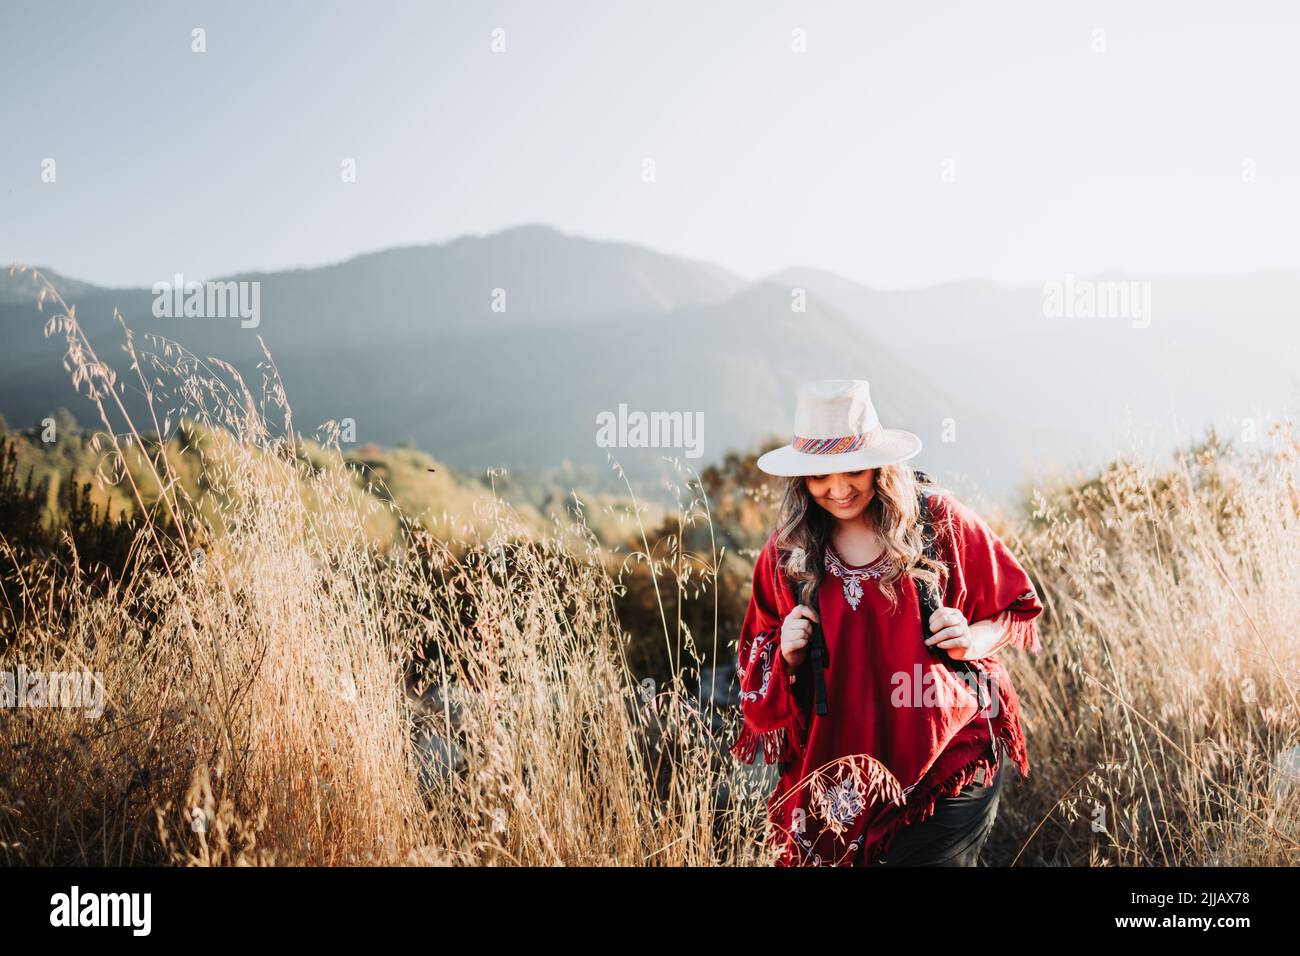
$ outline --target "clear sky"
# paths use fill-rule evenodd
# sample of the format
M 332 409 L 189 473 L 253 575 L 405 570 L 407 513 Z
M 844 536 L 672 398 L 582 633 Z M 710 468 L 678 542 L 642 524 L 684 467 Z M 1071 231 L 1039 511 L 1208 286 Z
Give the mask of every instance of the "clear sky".
M 1295 103 L 1300 81 L 1300 4 L 1278 2 L 946 3 L 619 2 L 53 3 L 9 4 L 0 22 L 0 262 L 23 261 L 107 285 L 148 285 L 182 271 L 189 277 L 327 263 L 393 245 L 433 242 L 529 222 L 706 259 L 753 278 L 792 265 L 823 267 L 880 287 L 908 287 L 973 276 L 1033 284 L 1062 274 L 1238 272 L 1300 266 L 1300 133 Z M 207 53 L 190 50 L 195 27 L 206 30 Z M 356 161 L 356 183 L 341 181 L 345 158 Z M 795 29 L 806 31 L 806 53 L 792 52 Z M 56 182 L 41 182 L 46 158 L 55 159 Z M 656 182 L 642 181 L 645 159 L 655 162 Z M 490 49 L 497 28 L 504 30 L 505 53 Z

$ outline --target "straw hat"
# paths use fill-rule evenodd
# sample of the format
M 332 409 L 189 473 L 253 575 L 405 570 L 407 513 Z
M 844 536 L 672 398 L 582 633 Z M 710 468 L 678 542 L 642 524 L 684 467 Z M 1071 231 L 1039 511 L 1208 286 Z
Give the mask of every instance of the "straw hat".
M 763 454 L 756 463 L 762 471 L 775 476 L 809 476 L 870 469 L 911 459 L 922 450 L 922 440 L 910 431 L 882 427 L 871 399 L 868 381 L 831 379 L 806 383 L 798 389 L 794 425 L 794 438 L 790 444 Z

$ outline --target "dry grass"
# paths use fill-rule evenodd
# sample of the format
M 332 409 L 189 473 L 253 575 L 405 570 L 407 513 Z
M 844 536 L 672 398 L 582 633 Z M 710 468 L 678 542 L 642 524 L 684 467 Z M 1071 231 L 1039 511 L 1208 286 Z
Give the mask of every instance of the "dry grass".
M 155 407 L 169 403 L 180 412 L 152 417 L 147 425 L 165 436 L 178 416 L 230 435 L 178 453 L 176 443 L 149 441 L 127 410 L 115 372 L 94 353 L 71 309 L 47 286 L 58 312 L 48 331 L 66 337 L 72 377 L 99 411 L 108 472 L 133 489 L 139 508 L 150 516 L 129 576 L 102 588 L 86 589 L 78 566 L 24 565 L 10 547 L 21 626 L 0 660 L 8 669 L 102 672 L 109 706 L 98 721 L 57 707 L 0 712 L 0 847 L 8 863 L 360 864 L 700 864 L 745 857 L 747 832 L 762 817 L 734 784 L 729 795 L 736 813 L 714 814 L 714 785 L 726 771 L 681 680 L 649 689 L 629 677 L 611 604 L 615 587 L 593 537 L 569 526 L 537 535 L 500 499 L 488 499 L 478 521 L 445 527 L 442 541 L 411 525 L 402 546 L 380 553 L 362 531 L 374 502 L 337 469 L 319 469 L 296 453 L 290 416 L 272 366 L 257 398 L 227 366 L 203 362 L 165 341 L 146 354 L 126 332 L 131 370 Z M 455 743 L 466 772 L 446 774 L 422 763 L 411 737 L 430 732 Z M 186 491 L 177 454 L 200 454 L 205 486 L 202 508 Z M 439 711 L 417 695 L 428 682 L 455 689 Z M 272 412 L 284 419 L 277 433 L 268 424 Z
M 1035 514 L 1016 545 L 1043 586 L 1049 611 L 1041 658 L 1015 660 L 1011 673 L 1024 698 L 1034 771 L 1024 796 L 1011 803 L 1002 830 L 1018 861 L 1130 865 L 1292 864 L 1300 847 L 1300 781 L 1277 765 L 1276 756 L 1300 745 L 1300 713 L 1296 701 L 1300 640 L 1293 623 L 1300 614 L 1300 505 L 1297 446 L 1290 430 L 1278 429 L 1274 450 L 1244 453 L 1210 442 L 1184 455 L 1168 473 L 1120 462 L 1084 485 L 1036 495 Z
M 230 367 L 200 361 L 164 342 L 146 356 L 128 336 L 131 372 L 152 403 L 231 435 L 185 452 L 142 435 L 170 433 L 172 417 L 132 422 L 114 374 L 91 350 L 71 310 L 47 287 L 75 380 L 100 412 L 105 460 L 148 480 L 129 482 L 148 520 L 128 575 L 91 587 L 77 561 L 23 563 L 14 542 L 1 542 L 16 637 L 0 650 L 0 669 L 102 671 L 110 708 L 97 721 L 60 708 L 0 711 L 0 860 L 8 863 L 702 865 L 763 863 L 764 781 L 726 756 L 736 717 L 717 735 L 686 689 L 703 649 L 661 601 L 665 648 L 676 674 L 665 686 L 643 686 L 630 671 L 613 600 L 619 586 L 595 537 L 569 524 L 539 534 L 496 498 L 474 520 L 432 536 L 410 525 L 401 546 L 381 553 L 362 531 L 375 504 L 336 469 L 316 469 L 301 455 L 272 365 L 256 398 Z M 1023 703 L 1034 774 L 1007 794 L 991 849 L 995 862 L 1134 865 L 1295 862 L 1297 793 L 1283 794 L 1271 758 L 1300 740 L 1294 685 L 1300 646 L 1291 623 L 1300 611 L 1300 510 L 1294 451 L 1277 456 L 1203 455 L 1168 475 L 1122 465 L 1088 486 L 1048 492 L 1013 540 L 1049 602 L 1041 656 L 1010 661 Z M 721 563 L 718 553 L 655 555 L 647 548 L 628 559 L 668 590 L 706 587 Z M 201 455 L 207 495 L 202 509 L 183 490 L 181 453 Z M 683 521 L 707 515 L 708 502 L 694 499 Z

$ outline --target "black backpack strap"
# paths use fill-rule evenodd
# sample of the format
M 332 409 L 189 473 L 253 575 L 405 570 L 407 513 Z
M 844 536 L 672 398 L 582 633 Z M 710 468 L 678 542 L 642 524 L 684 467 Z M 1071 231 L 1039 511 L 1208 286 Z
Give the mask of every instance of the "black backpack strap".
M 922 536 L 925 559 L 932 561 L 937 559 L 936 537 L 932 513 L 928 503 L 927 486 L 930 482 L 927 474 L 917 471 L 917 478 L 921 485 L 918 491 L 918 519 L 922 529 Z M 930 637 L 928 623 L 930 618 L 939 607 L 928 588 L 916 587 L 920 608 L 923 639 Z
M 808 658 L 811 664 L 814 692 L 814 710 L 817 715 L 824 716 L 828 709 L 825 676 L 825 671 L 829 666 L 829 651 L 820 620 L 811 622 L 812 625 Z M 820 617 L 820 610 L 818 602 L 818 589 L 814 588 L 810 600 L 811 609 Z
M 937 549 L 933 515 L 928 503 L 927 485 L 929 481 L 923 481 L 918 491 L 918 519 L 922 529 L 922 536 L 925 558 L 931 561 L 937 560 Z M 931 617 L 939 607 L 929 588 L 916 586 L 921 617 L 921 626 L 922 640 L 927 640 L 931 635 L 929 623 Z M 932 645 L 928 648 L 946 662 L 961 669 L 970 670 L 967 662 L 953 659 L 942 649 Z M 918 481 L 924 477 L 924 473 L 918 472 Z
M 829 666 L 829 651 L 822 628 L 819 621 L 810 621 L 812 627 L 809 645 L 809 652 L 804 661 L 796 672 L 798 676 L 810 679 L 812 687 L 812 708 L 818 716 L 825 716 L 828 710 L 825 676 L 825 671 Z M 806 604 L 820 616 L 818 600 L 818 589 L 815 585 Z M 806 603 L 800 599 L 799 584 L 787 575 L 787 583 L 798 604 Z M 797 676 L 796 689 L 802 683 Z

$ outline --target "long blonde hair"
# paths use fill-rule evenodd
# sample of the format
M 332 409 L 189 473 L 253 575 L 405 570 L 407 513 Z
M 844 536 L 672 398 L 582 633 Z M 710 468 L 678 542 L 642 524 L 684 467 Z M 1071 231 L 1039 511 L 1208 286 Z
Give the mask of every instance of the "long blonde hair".
M 942 576 L 948 571 L 942 561 L 926 559 L 917 497 L 922 485 L 912 467 L 907 462 L 879 467 L 874 474 L 874 495 L 864 515 L 874 528 L 890 558 L 888 570 L 875 581 L 894 609 L 897 605 L 895 583 L 904 574 L 912 578 L 917 588 L 927 587 L 940 604 Z M 824 575 L 823 561 L 834 518 L 812 500 L 802 476 L 786 479 L 775 543 L 782 554 L 782 568 L 795 586 L 797 600 L 806 604 Z

